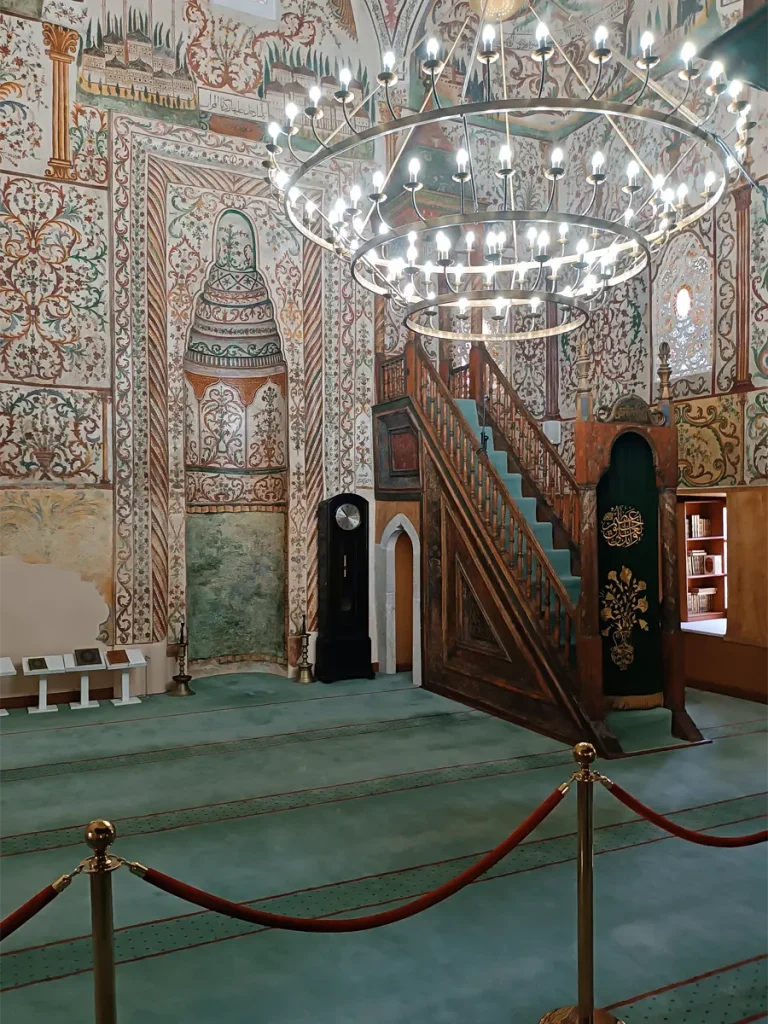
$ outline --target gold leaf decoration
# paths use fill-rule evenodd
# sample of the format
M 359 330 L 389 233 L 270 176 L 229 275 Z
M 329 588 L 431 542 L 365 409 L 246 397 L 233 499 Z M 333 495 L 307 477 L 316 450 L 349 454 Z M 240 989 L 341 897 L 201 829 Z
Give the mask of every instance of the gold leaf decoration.
M 613 569 L 608 574 L 608 581 L 602 591 L 600 617 L 607 624 L 601 631 L 603 636 L 612 636 L 611 658 L 620 670 L 625 671 L 634 661 L 634 647 L 631 641 L 632 633 L 636 625 L 644 631 L 649 631 L 648 621 L 640 617 L 639 613 L 648 612 L 648 602 L 644 593 L 647 589 L 646 582 L 635 578 L 631 570 L 624 565 L 619 574 Z
M 643 534 L 644 525 L 641 513 L 633 507 L 619 504 L 611 508 L 603 515 L 601 523 L 601 530 L 603 538 L 611 547 L 630 547 L 639 542 Z

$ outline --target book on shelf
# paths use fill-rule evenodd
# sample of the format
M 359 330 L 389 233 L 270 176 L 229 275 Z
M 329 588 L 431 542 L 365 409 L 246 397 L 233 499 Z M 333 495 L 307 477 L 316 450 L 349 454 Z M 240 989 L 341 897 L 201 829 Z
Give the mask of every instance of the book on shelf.
M 707 555 L 706 551 L 697 549 L 689 551 L 687 559 L 688 576 L 698 575 L 702 575 L 707 571 L 705 567 Z
M 686 535 L 690 538 L 699 538 L 712 536 L 712 520 L 696 514 L 686 517 Z
M 717 588 L 693 588 L 688 595 L 688 609 L 689 615 L 697 615 L 710 613 L 715 611 L 714 603 L 717 592 Z

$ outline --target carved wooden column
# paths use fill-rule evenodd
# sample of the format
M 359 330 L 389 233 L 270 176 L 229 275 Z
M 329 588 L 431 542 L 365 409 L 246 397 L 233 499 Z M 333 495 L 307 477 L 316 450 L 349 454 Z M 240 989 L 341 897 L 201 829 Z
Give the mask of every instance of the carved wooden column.
M 545 381 L 545 410 L 544 415 L 545 419 L 558 419 L 559 415 L 559 336 L 553 336 L 546 339 L 546 349 L 545 356 L 546 360 Z M 556 326 L 558 317 L 557 305 L 552 302 L 546 302 L 545 321 L 547 329 Z
M 581 331 L 577 367 L 576 417 L 574 435 L 576 480 L 579 486 L 580 516 L 581 594 L 579 606 L 579 633 L 577 639 L 577 657 L 582 701 L 589 718 L 600 721 L 605 715 L 602 672 L 602 644 L 598 613 L 599 599 L 596 479 L 592 479 L 588 462 L 588 449 L 591 424 L 593 420 L 593 399 L 590 379 L 591 361 L 588 354 L 586 331 Z
M 52 114 L 52 154 L 45 176 L 60 180 L 73 180 L 77 177 L 71 164 L 69 142 L 69 67 L 72 63 L 76 54 L 79 37 L 77 32 L 59 25 L 44 23 L 43 28 L 43 38 L 47 47 L 46 54 L 50 57 L 53 67 Z
M 753 389 L 749 365 L 750 296 L 749 291 L 750 256 L 750 210 L 752 194 L 750 185 L 745 183 L 734 190 L 733 194 L 735 202 L 736 218 L 736 370 L 732 391 L 744 391 Z

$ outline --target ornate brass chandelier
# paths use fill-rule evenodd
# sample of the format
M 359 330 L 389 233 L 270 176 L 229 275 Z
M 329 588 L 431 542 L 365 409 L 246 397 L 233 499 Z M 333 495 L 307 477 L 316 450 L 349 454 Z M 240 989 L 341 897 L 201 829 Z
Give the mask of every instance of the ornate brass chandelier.
M 284 124 L 270 123 L 267 165 L 269 177 L 282 196 L 287 217 L 305 238 L 347 260 L 355 282 L 394 303 L 405 327 L 422 335 L 457 341 L 533 339 L 566 334 L 582 326 L 612 288 L 641 274 L 669 239 L 709 213 L 739 173 L 754 185 L 745 162 L 752 127 L 740 82 L 727 82 L 722 65 L 715 61 L 703 75 L 692 42 L 682 46 L 678 75 L 686 91 L 678 102 L 651 74 L 660 63 L 650 31 L 640 38 L 640 52 L 628 58 L 611 53 L 608 29 L 597 27 L 587 61 L 579 68 L 536 13 L 535 46 L 529 56 L 537 68 L 538 95 L 526 98 L 509 94 L 504 43 L 505 4 L 486 0 L 472 37 L 467 17 L 447 53 L 435 37 L 421 42 L 399 62 L 391 52 L 384 55 L 376 86 L 365 96 L 354 88 L 349 69 L 339 71 L 339 87 L 329 96 L 313 85 L 302 112 L 293 102 L 286 105 Z M 595 151 L 578 202 L 567 198 L 568 168 L 563 149 L 554 145 L 540 170 L 547 184 L 546 202 L 539 208 L 525 208 L 515 190 L 509 121 L 543 114 L 553 118 L 580 115 L 601 119 L 627 148 L 626 178 Z M 449 188 L 453 211 L 425 217 L 420 201 L 420 161 L 412 156 L 400 187 L 391 195 L 394 171 L 415 129 L 448 123 L 460 141 Z M 401 141 L 388 169 L 367 171 L 342 196 L 318 202 L 317 171 L 330 168 L 338 158 L 354 159 L 389 135 Z M 669 134 L 679 155 L 666 172 L 648 166 L 630 138 L 632 122 Z M 495 169 L 497 202 L 479 202 L 473 140 L 479 122 L 497 144 Z M 419 112 L 397 117 L 390 92 L 410 59 L 416 58 L 426 93 Z M 625 102 L 599 98 L 606 68 L 613 59 L 632 74 L 636 89 Z M 447 72 L 455 78 L 454 56 L 463 36 L 471 54 L 458 101 L 447 107 L 441 102 L 440 79 Z M 551 61 L 564 61 L 585 93 L 581 97 L 548 95 L 552 88 Z M 619 215 L 598 214 L 607 180 L 621 176 L 625 207 Z M 390 118 L 369 129 L 357 114 L 375 94 L 382 94 Z M 736 121 L 728 135 L 717 134 L 708 125 L 723 102 Z M 295 151 L 294 138 L 300 126 L 312 134 L 317 148 L 305 159 Z M 704 116 L 696 116 L 686 105 L 694 89 L 704 89 Z M 327 105 L 342 114 L 334 131 L 322 132 Z M 490 2 L 495 2 L 500 17 L 495 24 L 484 20 Z M 472 100 L 466 94 L 474 68 L 478 73 Z M 294 159 L 283 167 L 280 158 L 286 148 Z

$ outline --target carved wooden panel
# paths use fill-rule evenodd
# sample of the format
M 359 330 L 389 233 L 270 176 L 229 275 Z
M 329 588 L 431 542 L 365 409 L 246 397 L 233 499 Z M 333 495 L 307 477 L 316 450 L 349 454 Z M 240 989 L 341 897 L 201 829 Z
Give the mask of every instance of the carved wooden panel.
M 541 641 L 486 548 L 484 540 L 473 531 L 471 516 L 458 495 L 451 492 L 427 451 L 423 456 L 425 496 L 424 515 L 424 569 L 427 582 L 424 687 L 571 743 L 591 731 L 577 704 L 571 682 L 555 677 Z
M 419 465 L 419 450 L 420 442 L 418 429 L 407 407 L 403 406 L 385 411 L 374 410 L 375 464 L 375 482 L 377 497 L 403 497 L 419 491 L 421 487 Z

